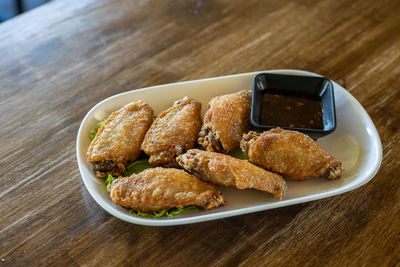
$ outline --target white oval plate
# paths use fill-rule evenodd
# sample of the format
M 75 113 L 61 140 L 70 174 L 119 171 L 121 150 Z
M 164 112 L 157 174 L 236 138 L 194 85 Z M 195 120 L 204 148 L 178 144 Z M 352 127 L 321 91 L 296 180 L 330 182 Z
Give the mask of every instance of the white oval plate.
M 354 97 L 338 84 L 333 81 L 336 105 L 337 119 L 337 128 L 335 132 L 318 140 L 319 144 L 332 155 L 343 163 L 345 172 L 342 178 L 334 181 L 315 178 L 302 182 L 288 181 L 288 189 L 282 201 L 275 200 L 271 194 L 249 189 L 241 190 L 230 188 L 220 188 L 227 202 L 226 206 L 206 211 L 190 210 L 174 217 L 170 217 L 154 219 L 137 217 L 129 214 L 128 210 L 114 204 L 104 189 L 104 180 L 95 178 L 94 174 L 86 159 L 86 152 L 90 144 L 89 133 L 97 125 L 98 121 L 105 119 L 110 113 L 118 109 L 127 103 L 141 99 L 148 103 L 154 109 L 155 115 L 170 107 L 175 100 L 188 96 L 202 102 L 202 112 L 205 113 L 208 101 L 213 97 L 246 89 L 252 90 L 252 78 L 260 72 L 254 72 L 157 86 L 130 91 L 110 97 L 100 102 L 89 111 L 81 123 L 77 138 L 77 160 L 84 184 L 95 201 L 109 213 L 125 221 L 137 224 L 156 226 L 167 226 L 201 222 L 260 211 L 316 200 L 343 193 L 359 187 L 368 182 L 376 173 L 380 166 L 382 158 L 382 149 L 380 139 L 376 129 L 368 114 Z M 298 70 L 273 70 L 264 72 L 304 75 L 317 75 L 312 73 Z

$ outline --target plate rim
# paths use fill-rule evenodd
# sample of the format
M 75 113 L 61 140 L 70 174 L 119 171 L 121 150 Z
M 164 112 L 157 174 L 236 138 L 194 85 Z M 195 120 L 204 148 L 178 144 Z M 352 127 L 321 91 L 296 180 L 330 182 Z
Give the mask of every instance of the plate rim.
M 255 75 L 263 72 L 274 73 L 291 73 L 300 75 L 315 76 L 322 76 L 308 71 L 292 69 L 276 69 L 228 75 L 201 79 L 171 83 L 136 89 L 131 90 L 108 97 L 94 105 L 86 114 L 81 123 L 78 131 L 76 145 L 76 151 L 77 161 L 81 177 L 87 189 L 94 200 L 105 210 L 112 215 L 124 221 L 141 225 L 154 226 L 169 226 L 196 223 L 219 219 L 256 212 L 308 202 L 325 198 L 345 193 L 351 191 L 364 185 L 370 181 L 376 174 L 381 166 L 382 158 L 382 146 L 378 131 L 369 115 L 360 103 L 344 88 L 332 80 L 333 85 L 342 91 L 350 99 L 352 103 L 356 104 L 358 109 L 363 110 L 362 114 L 366 121 L 366 124 L 371 127 L 374 144 L 372 144 L 376 151 L 373 161 L 373 166 L 368 169 L 368 173 L 364 175 L 366 177 L 360 182 L 352 182 L 343 186 L 333 189 L 327 192 L 322 192 L 311 195 L 304 196 L 292 199 L 246 207 L 225 211 L 189 217 L 161 219 L 154 219 L 142 218 L 127 214 L 122 213 L 104 201 L 99 193 L 87 183 L 89 182 L 83 173 L 83 164 L 79 152 L 82 129 L 86 123 L 90 114 L 99 106 L 106 102 L 118 97 L 135 92 L 151 89 L 161 88 L 167 86 L 182 84 L 193 83 L 201 81 L 235 77 L 240 76 Z

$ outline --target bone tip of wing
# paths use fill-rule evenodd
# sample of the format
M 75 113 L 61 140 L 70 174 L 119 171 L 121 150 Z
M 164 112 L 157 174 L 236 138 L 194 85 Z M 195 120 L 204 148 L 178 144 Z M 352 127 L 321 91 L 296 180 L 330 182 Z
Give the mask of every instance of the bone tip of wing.
M 175 101 L 174 101 L 172 106 L 177 106 L 182 104 L 186 104 L 190 102 L 191 102 L 192 99 L 190 97 L 186 96 L 184 96 L 184 97 Z
M 161 152 L 161 153 L 150 155 L 149 160 L 149 164 L 150 164 L 154 167 L 174 168 L 179 167 L 177 160 L 176 162 L 176 157 L 174 154 L 170 154 L 169 156 L 168 152 Z
M 344 170 L 340 161 L 335 160 L 335 161 L 331 163 L 327 171 L 327 178 L 330 180 L 335 180 L 341 178 L 342 174 L 343 174 Z
M 242 140 L 240 142 L 240 148 L 246 153 L 248 153 L 248 151 L 252 142 L 260 136 L 260 133 L 258 133 L 254 131 L 250 131 L 246 134 L 243 134 Z
M 183 105 L 192 104 L 200 105 L 201 107 L 201 102 L 198 101 L 188 96 L 184 96 L 183 98 L 179 99 L 174 102 L 173 101 L 173 106 Z
M 129 110 L 130 108 L 135 107 L 144 107 L 148 105 L 142 100 L 136 100 L 138 101 L 131 102 L 127 104 L 124 105 L 124 108 Z
M 217 190 L 211 197 L 211 198 L 205 206 L 204 209 L 209 210 L 207 209 L 212 209 L 217 207 L 226 205 L 226 202 L 221 192 Z
M 175 158 L 178 165 L 185 169 L 188 167 L 186 166 L 188 161 L 193 160 L 195 156 L 198 152 L 198 151 L 202 151 L 194 148 L 187 151 L 183 154 L 179 155 Z
M 108 175 L 106 173 L 98 171 L 95 172 L 95 177 L 100 179 L 103 178 L 104 178 Z
M 141 110 L 145 110 L 150 114 L 150 118 L 152 116 L 154 111 L 153 110 L 150 105 L 145 102 L 142 100 L 136 100 L 138 101 L 131 102 L 125 105 L 124 106 L 122 109 L 125 109 L 129 111 Z
M 108 184 L 106 188 L 107 192 L 110 193 L 111 193 L 112 189 L 113 189 L 112 184 Z
M 285 193 L 287 188 L 287 184 L 286 183 L 283 179 L 282 177 L 283 183 L 281 183 L 277 190 L 275 190 L 273 194 L 276 199 L 281 200 L 282 200 L 283 196 Z
M 176 161 L 180 167 L 181 166 L 183 168 L 184 168 L 186 159 L 187 157 L 187 153 L 179 155 L 176 157 Z

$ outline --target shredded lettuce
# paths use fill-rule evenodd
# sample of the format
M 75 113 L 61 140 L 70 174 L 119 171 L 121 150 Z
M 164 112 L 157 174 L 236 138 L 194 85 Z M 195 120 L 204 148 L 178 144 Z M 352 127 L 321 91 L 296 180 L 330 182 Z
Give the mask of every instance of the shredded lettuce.
M 127 167 L 125 171 L 122 175 L 123 176 L 130 176 L 135 173 L 136 174 L 144 170 L 149 168 L 153 168 L 153 166 L 149 164 L 148 159 L 149 158 L 145 158 L 136 161 L 127 166 Z
M 96 128 L 90 131 L 89 137 L 91 141 L 94 139 L 98 131 L 101 127 L 106 121 L 106 119 L 104 120 L 99 122 Z
M 196 206 L 191 205 L 193 206 L 189 206 L 182 208 L 172 208 L 168 210 L 165 209 L 158 212 L 154 212 L 146 213 L 138 211 L 131 210 L 128 212 L 132 215 L 142 217 L 153 218 L 157 218 L 165 216 L 167 217 L 171 217 L 179 214 L 185 211 L 197 209 L 200 209 Z

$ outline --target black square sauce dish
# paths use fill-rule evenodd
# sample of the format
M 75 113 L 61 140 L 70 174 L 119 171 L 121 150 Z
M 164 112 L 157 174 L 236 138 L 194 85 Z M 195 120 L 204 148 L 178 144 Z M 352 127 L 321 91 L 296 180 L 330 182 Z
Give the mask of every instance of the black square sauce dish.
M 323 77 L 318 77 L 278 74 L 262 73 L 255 76 L 253 83 L 251 117 L 251 123 L 256 131 L 262 132 L 273 128 L 280 127 L 284 129 L 293 130 L 305 133 L 315 139 L 331 133 L 336 129 L 336 119 L 333 86 L 331 81 Z

